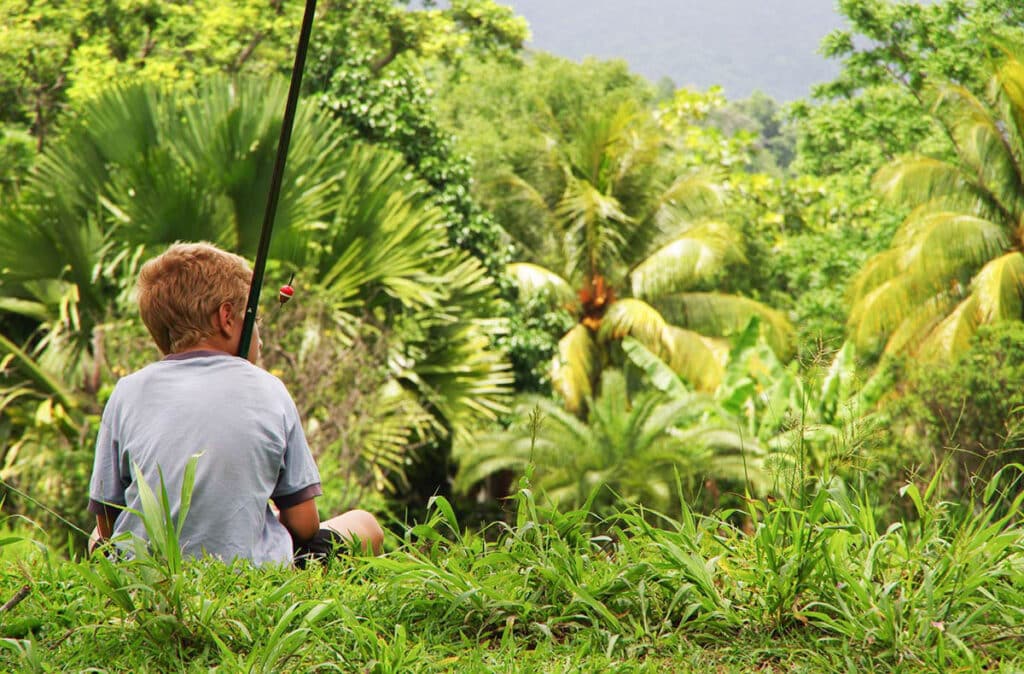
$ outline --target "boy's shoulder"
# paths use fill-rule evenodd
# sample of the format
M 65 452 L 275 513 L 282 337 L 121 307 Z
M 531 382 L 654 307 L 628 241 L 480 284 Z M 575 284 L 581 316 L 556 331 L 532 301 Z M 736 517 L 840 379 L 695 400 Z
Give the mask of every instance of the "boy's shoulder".
M 121 378 L 115 383 L 115 392 L 119 391 L 122 395 L 151 385 L 158 381 L 214 378 L 221 381 L 230 380 L 237 381 L 240 386 L 263 388 L 268 392 L 288 395 L 287 388 L 280 378 L 245 359 L 223 352 L 197 351 L 169 355 Z

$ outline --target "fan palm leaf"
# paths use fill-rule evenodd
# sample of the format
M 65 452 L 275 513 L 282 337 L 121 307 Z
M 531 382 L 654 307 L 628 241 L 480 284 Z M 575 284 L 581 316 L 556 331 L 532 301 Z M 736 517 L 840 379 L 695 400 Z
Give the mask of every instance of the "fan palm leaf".
M 379 292 L 407 307 L 437 307 L 446 294 L 437 270 L 446 255 L 443 214 L 425 195 L 423 186 L 406 178 L 406 166 L 399 155 L 385 150 L 358 145 L 344 152 L 344 169 L 338 176 L 333 220 L 330 227 L 318 237 L 321 243 L 320 254 L 314 258 L 319 283 L 335 297 L 339 307 L 350 308 L 357 302 L 364 306 Z
M 504 353 L 495 347 L 494 338 L 508 331 L 504 319 L 486 318 L 474 306 L 494 295 L 493 281 L 480 261 L 460 251 L 442 277 L 441 285 L 448 290 L 439 310 L 426 308 L 412 316 L 421 337 L 417 339 L 406 339 L 402 347 L 406 353 L 416 353 L 411 367 L 403 368 L 398 376 L 416 383 L 418 391 L 431 406 L 439 412 L 447 427 L 457 435 L 468 434 L 484 422 L 494 422 L 500 414 L 508 413 L 507 402 L 514 379 L 511 367 Z
M 190 170 L 203 179 L 231 205 L 225 244 L 248 254 L 254 253 L 259 240 L 276 152 L 287 89 L 285 81 L 214 78 L 200 88 L 195 105 L 187 106 L 170 132 L 177 139 L 173 146 Z M 308 229 L 325 225 L 324 220 L 333 209 L 333 198 L 339 187 L 332 177 L 344 169 L 341 135 L 337 124 L 307 100 L 298 106 L 289 148 L 289 158 L 278 198 L 271 255 L 276 259 L 302 264 L 307 253 Z

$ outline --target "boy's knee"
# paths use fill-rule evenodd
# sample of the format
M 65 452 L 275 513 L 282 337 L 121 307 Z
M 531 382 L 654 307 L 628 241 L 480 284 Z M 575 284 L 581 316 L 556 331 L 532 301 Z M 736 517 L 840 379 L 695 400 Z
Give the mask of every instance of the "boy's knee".
M 380 524 L 374 515 L 364 510 L 353 510 L 353 515 L 358 518 L 360 525 L 360 530 L 365 531 L 366 535 L 361 538 L 366 545 L 368 543 L 374 554 L 380 554 L 383 545 L 384 537 L 384 531 Z
M 383 547 L 384 531 L 374 515 L 365 510 L 355 509 L 326 521 L 323 525 L 350 539 L 358 538 L 365 550 L 370 551 L 379 555 Z

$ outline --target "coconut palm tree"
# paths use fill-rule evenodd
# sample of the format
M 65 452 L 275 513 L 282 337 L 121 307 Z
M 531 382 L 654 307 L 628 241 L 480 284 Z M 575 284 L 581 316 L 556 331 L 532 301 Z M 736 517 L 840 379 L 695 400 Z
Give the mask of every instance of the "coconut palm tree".
M 511 179 L 518 192 L 536 205 L 544 226 L 554 231 L 555 251 L 540 251 L 539 261 L 510 264 L 509 271 L 524 294 L 544 289 L 576 315 L 580 321 L 560 340 L 553 370 L 553 383 L 570 411 L 581 412 L 584 400 L 593 394 L 611 342 L 631 334 L 667 359 L 672 366 L 701 388 L 714 388 L 722 370 L 715 352 L 722 346 L 716 340 L 744 327 L 754 314 L 762 317 L 769 341 L 785 358 L 790 352 L 792 330 L 785 316 L 750 299 L 713 292 L 715 282 L 729 264 L 743 261 L 742 241 L 736 231 L 726 223 L 705 217 L 721 206 L 721 191 L 707 175 L 685 174 L 665 183 L 659 163 L 665 142 L 649 114 L 626 103 L 616 109 L 598 111 L 585 118 L 566 139 L 552 133 L 547 160 L 560 169 L 561 184 L 544 186 Z
M 1024 162 L 1024 63 L 1019 55 L 1008 51 L 1003 61 L 996 66 L 984 101 L 959 85 L 939 84 L 930 92 L 931 112 L 947 133 L 954 151 L 950 159 L 917 155 L 899 159 L 881 170 L 874 179 L 878 188 L 891 199 L 914 208 L 894 236 L 890 248 L 871 259 L 855 279 L 851 290 L 854 301 L 848 322 L 852 337 L 861 345 L 876 348 L 883 344 L 887 353 L 907 352 L 930 358 L 946 357 L 965 348 L 978 326 L 1004 319 L 1024 319 Z

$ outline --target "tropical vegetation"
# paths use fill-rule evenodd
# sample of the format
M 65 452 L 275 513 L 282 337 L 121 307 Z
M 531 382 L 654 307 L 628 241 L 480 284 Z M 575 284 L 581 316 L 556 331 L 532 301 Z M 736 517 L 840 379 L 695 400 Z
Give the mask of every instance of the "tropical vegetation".
M 416 4 L 377 0 L 320 3 L 277 216 L 261 307 L 265 367 L 289 385 L 321 468 L 324 512 L 366 506 L 389 525 L 386 553 L 378 559 L 346 554 L 321 570 L 258 569 L 182 558 L 157 484 L 143 498 L 151 541 L 128 563 L 85 553 L 90 520 L 83 503 L 101 411 L 117 379 L 157 357 L 133 304 L 138 266 L 173 240 L 209 240 L 249 258 L 255 253 L 278 135 L 300 2 L 0 1 L 0 631 L 0 669 L 460 671 L 465 670 L 1018 671 L 1024 561 L 1022 520 L 1024 328 L 1024 55 L 1024 12 L 1009 0 L 840 0 L 848 25 L 821 43 L 841 74 L 792 105 L 646 81 L 619 61 L 569 60 L 526 50 L 527 22 L 492 0 Z M 272 288 L 289 281 L 297 291 L 292 303 L 279 305 Z

